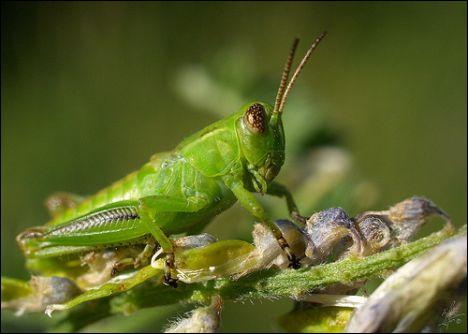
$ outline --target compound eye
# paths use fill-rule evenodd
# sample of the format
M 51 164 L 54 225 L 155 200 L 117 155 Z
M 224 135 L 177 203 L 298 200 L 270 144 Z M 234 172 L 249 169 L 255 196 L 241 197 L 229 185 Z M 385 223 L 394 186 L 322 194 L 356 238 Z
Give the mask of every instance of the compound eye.
M 266 128 L 266 115 L 264 107 L 259 103 L 254 103 L 249 107 L 245 113 L 244 118 L 245 122 L 250 130 L 254 133 L 261 133 L 265 132 Z

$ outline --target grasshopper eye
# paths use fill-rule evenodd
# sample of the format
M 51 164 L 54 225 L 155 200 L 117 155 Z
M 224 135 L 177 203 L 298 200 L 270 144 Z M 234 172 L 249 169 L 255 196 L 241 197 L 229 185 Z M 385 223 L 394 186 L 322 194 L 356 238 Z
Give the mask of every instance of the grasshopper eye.
M 266 128 L 266 115 L 264 107 L 259 103 L 254 103 L 249 107 L 245 113 L 244 117 L 244 121 L 249 129 L 254 133 L 261 133 L 265 132 Z

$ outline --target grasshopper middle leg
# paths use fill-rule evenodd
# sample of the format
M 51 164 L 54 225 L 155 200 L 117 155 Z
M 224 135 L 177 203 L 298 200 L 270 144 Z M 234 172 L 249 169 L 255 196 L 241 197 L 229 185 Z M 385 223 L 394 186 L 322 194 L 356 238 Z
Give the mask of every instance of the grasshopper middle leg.
M 173 287 L 177 287 L 177 279 L 170 274 L 175 270 L 174 246 L 172 242 L 159 226 L 164 224 L 165 220 L 172 219 L 170 212 L 197 212 L 206 205 L 207 201 L 202 195 L 184 198 L 165 196 L 152 196 L 141 199 L 138 209 L 139 215 L 148 233 L 150 233 L 158 243 L 163 251 L 166 255 L 166 260 L 164 282 L 165 284 Z

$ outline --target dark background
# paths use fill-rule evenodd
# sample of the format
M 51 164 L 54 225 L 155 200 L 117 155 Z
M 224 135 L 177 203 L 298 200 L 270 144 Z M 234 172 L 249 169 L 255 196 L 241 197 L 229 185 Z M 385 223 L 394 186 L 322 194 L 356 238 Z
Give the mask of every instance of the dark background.
M 27 279 L 23 258 L 13 238 L 26 227 L 43 224 L 48 217 L 42 203 L 46 196 L 57 190 L 91 194 L 142 165 L 153 153 L 173 148 L 181 139 L 219 118 L 187 104 L 177 92 L 176 75 L 182 66 L 195 65 L 209 69 L 214 60 L 228 68 L 231 60 L 247 56 L 244 69 L 253 69 L 237 79 L 252 92 L 267 92 L 258 97 L 273 102 L 276 86 L 262 85 L 261 77 L 276 83 L 293 36 L 302 37 L 299 55 L 320 31 L 328 29 L 328 36 L 296 84 L 326 117 L 355 160 L 355 168 L 379 189 L 378 208 L 386 207 L 414 194 L 428 196 L 449 213 L 457 225 L 466 223 L 467 180 L 466 73 L 466 2 L 362 3 L 358 2 L 310 3 L 281 2 L 269 3 L 137 3 L 72 3 L 2 3 L 1 94 L 1 151 L 2 157 L 1 184 L 2 275 Z M 250 304 L 226 303 L 222 331 L 277 331 L 276 317 L 290 309 L 289 301 Z M 108 331 L 160 330 L 160 323 L 179 309 L 173 307 L 142 311 L 131 318 L 116 318 L 95 328 Z M 43 315 L 21 318 L 2 314 L 2 330 L 43 330 L 48 323 Z M 209 230 L 221 237 L 235 237 L 231 228 L 218 219 Z M 236 111 L 241 105 L 225 105 L 226 100 L 212 101 L 221 108 Z M 240 228 L 249 233 L 250 224 Z M 294 131 L 285 124 L 286 133 Z

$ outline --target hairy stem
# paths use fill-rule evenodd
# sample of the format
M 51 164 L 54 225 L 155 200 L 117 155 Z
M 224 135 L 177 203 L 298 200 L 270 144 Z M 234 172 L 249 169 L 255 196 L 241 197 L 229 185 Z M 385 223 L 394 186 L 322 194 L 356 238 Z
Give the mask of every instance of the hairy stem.
M 213 295 L 220 295 L 225 299 L 235 300 L 267 298 L 272 299 L 286 297 L 296 297 L 316 289 L 325 287 L 340 283 L 345 284 L 383 274 L 387 270 L 398 268 L 418 255 L 438 244 L 454 234 L 454 230 L 450 228 L 445 228 L 419 240 L 364 258 L 350 258 L 337 262 L 296 270 L 264 270 L 234 281 L 227 278 L 198 284 L 182 284 L 176 289 L 168 288 L 152 282 L 145 283 L 127 292 L 113 298 L 111 308 L 112 312 L 126 312 L 146 307 L 171 304 L 182 301 L 188 303 L 207 303 Z M 466 226 L 459 230 L 459 234 L 466 233 Z

